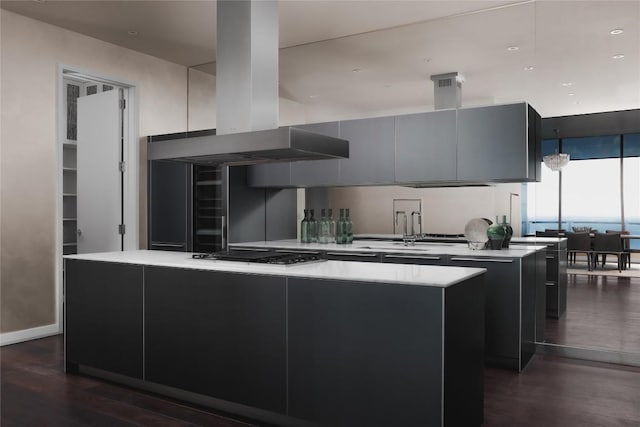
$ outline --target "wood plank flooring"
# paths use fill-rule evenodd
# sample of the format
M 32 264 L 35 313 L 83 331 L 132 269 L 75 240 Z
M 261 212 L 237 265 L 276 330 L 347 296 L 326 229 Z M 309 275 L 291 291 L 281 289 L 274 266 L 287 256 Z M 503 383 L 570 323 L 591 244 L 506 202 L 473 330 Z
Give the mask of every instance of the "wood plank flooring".
M 577 274 L 568 274 L 567 310 L 564 316 L 557 320 L 546 318 L 545 340 L 550 343 L 568 345 L 577 347 L 640 353 L 640 278 L 607 276 L 593 276 Z

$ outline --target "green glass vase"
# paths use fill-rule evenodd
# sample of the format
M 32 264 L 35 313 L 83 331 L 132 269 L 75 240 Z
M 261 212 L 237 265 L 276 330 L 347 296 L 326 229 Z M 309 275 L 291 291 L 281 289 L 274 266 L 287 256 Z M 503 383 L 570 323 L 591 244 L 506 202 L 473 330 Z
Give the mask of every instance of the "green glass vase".
M 501 225 L 504 227 L 505 231 L 505 236 L 502 244 L 502 248 L 509 248 L 509 244 L 513 235 L 513 229 L 510 224 L 506 221 L 506 215 L 502 215 L 502 221 Z
M 498 224 L 498 218 L 496 215 L 496 220 L 493 224 L 488 227 L 487 231 L 487 235 L 489 239 L 489 248 L 495 250 L 500 250 L 506 235 L 506 231 L 502 224 Z

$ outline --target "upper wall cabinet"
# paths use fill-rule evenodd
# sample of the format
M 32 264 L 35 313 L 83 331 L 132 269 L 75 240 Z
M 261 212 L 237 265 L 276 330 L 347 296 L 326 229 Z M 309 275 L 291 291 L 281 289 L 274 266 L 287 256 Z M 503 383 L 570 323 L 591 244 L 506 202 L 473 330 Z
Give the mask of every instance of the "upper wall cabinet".
M 249 168 L 249 184 L 260 187 L 298 187 L 362 185 L 421 184 L 456 184 L 499 182 L 528 182 L 541 180 L 540 116 L 526 102 L 484 107 L 439 110 L 425 113 L 306 125 L 300 128 L 349 140 L 350 159 L 311 161 L 253 166 Z
M 247 170 L 247 180 L 249 185 L 253 187 L 308 187 L 337 185 L 339 181 L 339 159 L 333 160 L 322 160 L 302 161 L 287 163 L 268 163 L 249 166 Z M 340 122 L 328 122 L 296 126 L 297 128 L 330 136 L 339 137 L 340 133 Z
M 457 180 L 467 182 L 513 182 L 536 181 L 536 168 L 531 169 L 529 160 L 530 156 L 530 144 L 535 154 L 537 142 L 530 140 L 529 127 L 529 112 L 527 103 L 512 104 L 473 108 L 463 108 L 458 110 L 457 134 Z
M 339 181 L 340 162 L 336 158 L 329 160 L 322 160 L 300 161 L 291 163 L 291 179 L 293 186 L 303 187 L 326 186 L 337 185 Z M 328 122 L 326 123 L 321 123 L 298 126 L 301 129 L 333 137 L 340 137 L 340 122 Z
M 340 159 L 340 185 L 388 184 L 394 182 L 394 142 L 395 122 L 394 117 L 383 117 L 378 118 L 344 121 L 340 122 L 340 138 L 344 139 L 349 141 L 349 159 Z
M 450 181 L 456 181 L 456 109 L 451 109 L 417 114 L 405 115 L 396 117 L 396 135 L 395 176 L 396 182 L 404 183 L 419 182 Z

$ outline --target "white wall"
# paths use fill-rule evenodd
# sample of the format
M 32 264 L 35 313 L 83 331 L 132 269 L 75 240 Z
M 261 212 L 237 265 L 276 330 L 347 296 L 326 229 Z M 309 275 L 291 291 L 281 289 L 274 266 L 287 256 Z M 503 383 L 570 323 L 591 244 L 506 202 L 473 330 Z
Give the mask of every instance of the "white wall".
M 0 9 L 1 77 L 1 219 L 0 223 L 1 289 L 1 332 L 5 333 L 49 325 L 55 322 L 55 244 L 57 224 L 55 220 L 57 163 L 57 91 L 58 65 L 63 64 L 94 72 L 114 79 L 134 82 L 138 87 L 139 135 L 184 131 L 187 125 L 187 80 L 185 67 L 94 39 Z M 140 182 L 141 230 L 146 229 L 146 191 L 145 143 L 141 143 Z

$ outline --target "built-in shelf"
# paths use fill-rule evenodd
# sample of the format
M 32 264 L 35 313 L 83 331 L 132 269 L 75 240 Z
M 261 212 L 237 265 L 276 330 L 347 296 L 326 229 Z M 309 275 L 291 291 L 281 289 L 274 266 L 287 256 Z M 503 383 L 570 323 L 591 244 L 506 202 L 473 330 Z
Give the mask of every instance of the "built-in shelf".
M 198 235 L 221 235 L 221 230 L 217 229 L 200 229 L 196 231 L 197 236 Z
M 63 197 L 77 197 L 77 194 L 73 193 L 63 193 Z
M 76 172 L 77 172 L 77 168 L 67 167 L 63 167 L 63 171 Z
M 63 218 L 63 221 L 77 221 L 77 218 L 73 218 L 69 217 L 71 218 Z
M 67 243 L 63 243 L 63 245 L 64 247 L 77 246 L 77 242 L 69 242 Z
M 63 147 L 68 148 L 77 148 L 77 143 L 73 142 L 63 142 Z

